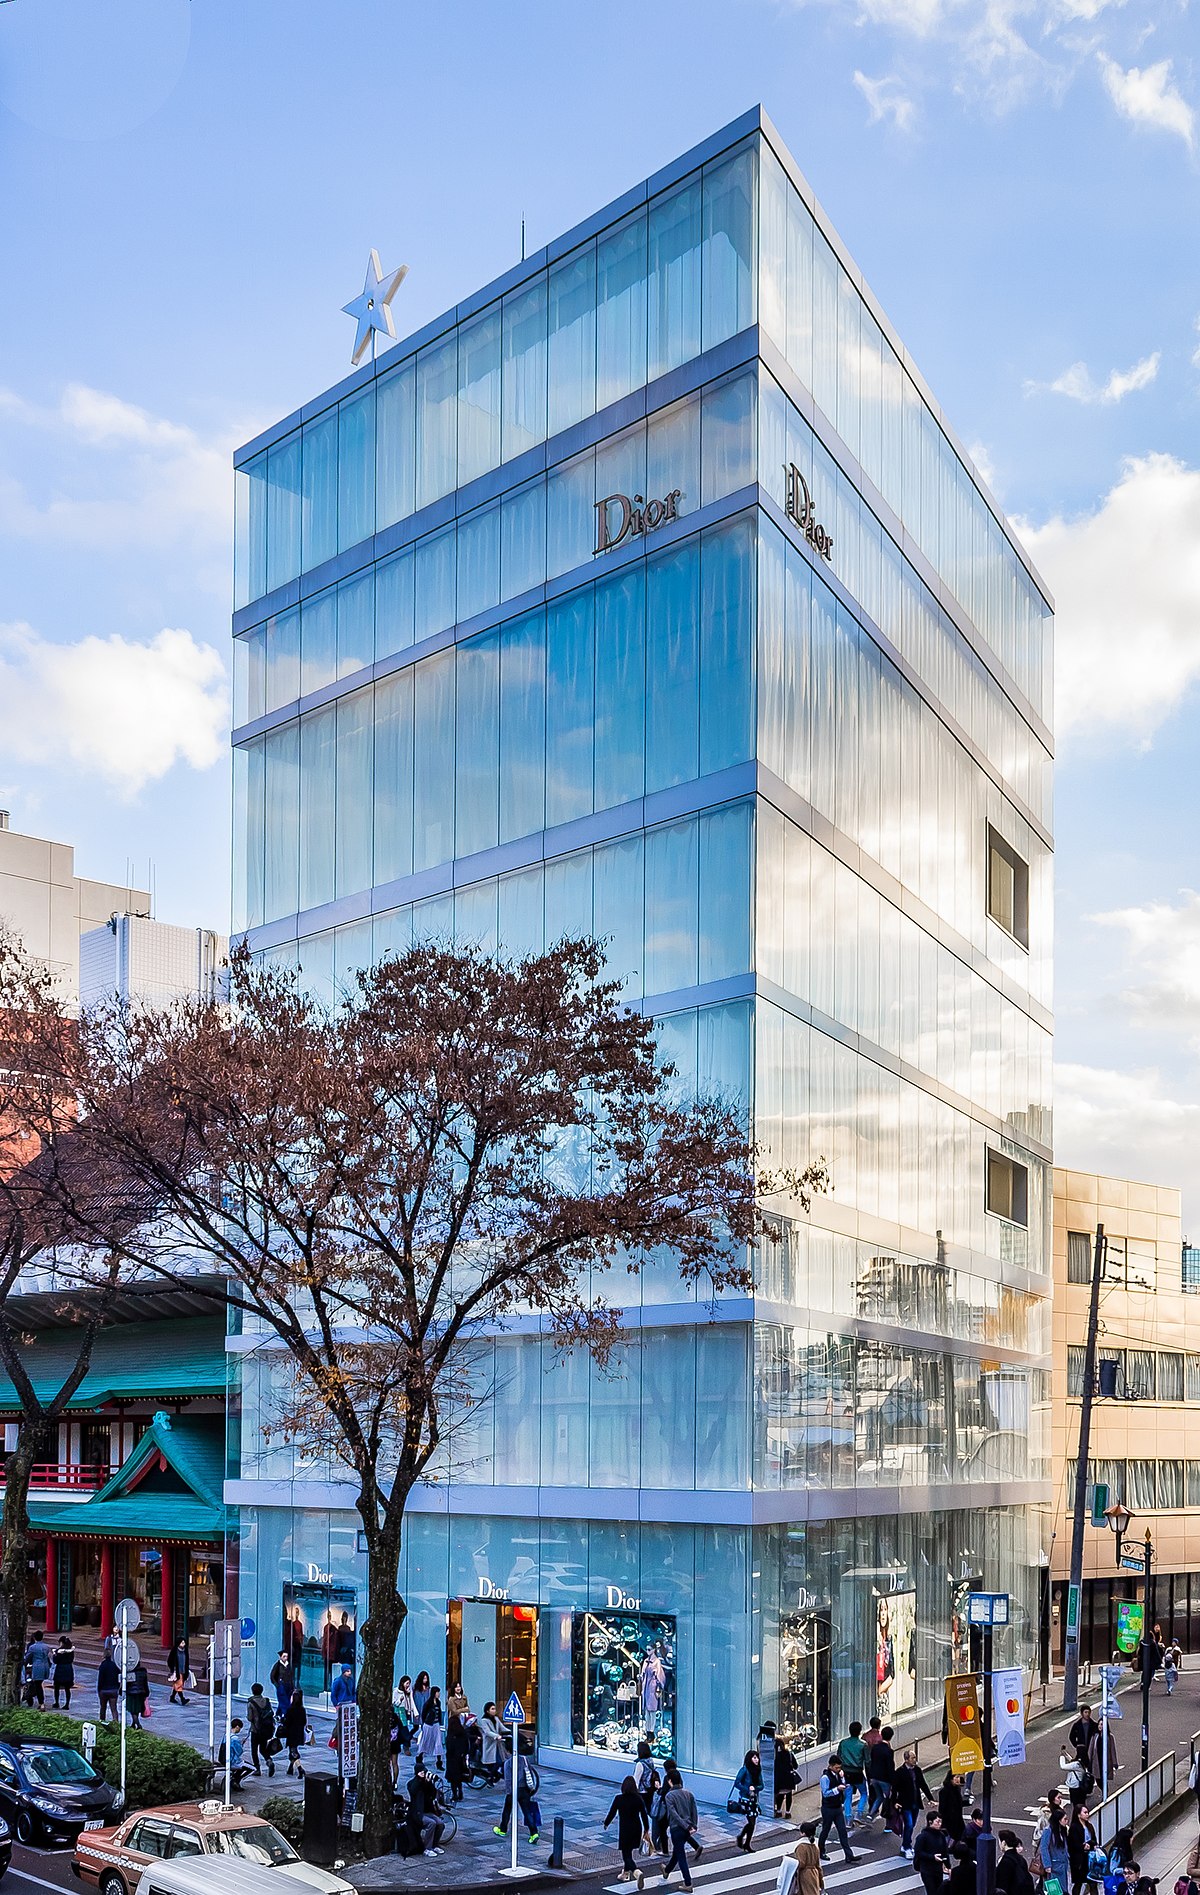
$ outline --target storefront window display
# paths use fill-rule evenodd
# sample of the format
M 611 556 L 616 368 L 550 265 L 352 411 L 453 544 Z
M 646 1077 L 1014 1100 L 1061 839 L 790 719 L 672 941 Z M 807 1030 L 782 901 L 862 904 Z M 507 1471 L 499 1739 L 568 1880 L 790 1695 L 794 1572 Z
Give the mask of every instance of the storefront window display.
M 283 1634 L 280 1648 L 288 1650 L 297 1680 L 304 1691 L 318 1694 L 329 1690 L 334 1674 L 344 1665 L 357 1666 L 357 1594 L 353 1588 L 330 1582 L 313 1581 L 287 1584 L 283 1587 Z
M 779 1735 L 801 1754 L 830 1741 L 830 1656 L 832 1645 L 832 1629 L 828 1616 L 805 1610 L 782 1618 L 780 1626 L 780 1694 Z
M 676 1686 L 676 1618 L 630 1612 L 586 1612 L 572 1616 L 572 1737 L 575 1747 L 599 1752 L 633 1754 L 640 1739 L 647 1739 L 655 1756 L 666 1756 L 674 1753 Z
M 895 1720 L 898 1715 L 913 1708 L 916 1700 L 915 1654 L 916 1590 L 901 1590 L 876 1596 L 876 1712 L 884 1723 Z

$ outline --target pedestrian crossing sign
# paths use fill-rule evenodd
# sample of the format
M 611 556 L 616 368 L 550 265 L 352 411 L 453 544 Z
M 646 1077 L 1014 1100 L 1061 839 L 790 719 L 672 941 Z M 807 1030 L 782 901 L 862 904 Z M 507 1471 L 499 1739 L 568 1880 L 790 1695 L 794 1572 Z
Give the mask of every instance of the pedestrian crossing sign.
M 503 1721 L 513 1725 L 524 1725 L 526 1721 L 526 1715 L 520 1699 L 514 1690 L 507 1701 L 502 1714 Z

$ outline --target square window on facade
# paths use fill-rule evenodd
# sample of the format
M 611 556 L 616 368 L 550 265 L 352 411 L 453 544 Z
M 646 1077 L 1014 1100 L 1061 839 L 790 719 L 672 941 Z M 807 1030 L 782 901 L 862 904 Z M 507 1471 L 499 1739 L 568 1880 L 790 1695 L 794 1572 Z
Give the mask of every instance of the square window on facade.
M 1090 1284 L 1092 1271 L 1092 1238 L 1087 1232 L 1067 1232 L 1067 1282 L 1075 1284 Z
M 1021 945 L 1027 949 L 1029 942 L 1029 866 L 989 824 L 987 830 L 987 907 L 989 916 Z
M 1025 1227 L 1028 1223 L 1028 1169 L 1000 1152 L 988 1149 L 986 1157 L 985 1208 L 990 1213 Z

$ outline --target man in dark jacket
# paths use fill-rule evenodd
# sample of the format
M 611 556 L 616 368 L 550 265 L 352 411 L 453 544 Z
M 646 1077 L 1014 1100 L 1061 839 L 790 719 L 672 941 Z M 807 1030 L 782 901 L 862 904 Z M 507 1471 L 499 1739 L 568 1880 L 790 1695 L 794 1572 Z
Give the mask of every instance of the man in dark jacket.
M 101 1724 L 108 1721 L 110 1711 L 114 1724 L 118 1721 L 117 1705 L 120 1686 L 120 1670 L 111 1652 L 106 1652 L 99 1665 L 97 1676 L 97 1689 Z
M 920 1877 L 927 1895 L 938 1895 L 942 1888 L 950 1852 L 949 1842 L 943 1831 L 941 1818 L 937 1811 L 931 1811 L 915 1841 L 912 1853 L 913 1867 Z
M 901 1816 L 901 1832 L 902 1854 L 911 1860 L 913 1855 L 913 1836 L 917 1817 L 923 1807 L 933 1800 L 932 1791 L 920 1768 L 915 1751 L 910 1749 L 904 1752 L 902 1764 L 896 1769 L 893 1790 L 894 1803 Z
M 418 1757 L 414 1767 L 414 1773 L 407 1787 L 408 1803 L 408 1831 L 413 1853 L 440 1856 L 443 1852 L 440 1846 L 445 1826 L 439 1818 L 440 1804 L 436 1786 L 425 1773 L 422 1762 Z
M 895 1732 L 891 1725 L 882 1728 L 874 1742 L 868 1745 L 866 1767 L 870 1796 L 868 1816 L 872 1818 L 889 1813 L 895 1776 L 895 1759 L 891 1739 Z

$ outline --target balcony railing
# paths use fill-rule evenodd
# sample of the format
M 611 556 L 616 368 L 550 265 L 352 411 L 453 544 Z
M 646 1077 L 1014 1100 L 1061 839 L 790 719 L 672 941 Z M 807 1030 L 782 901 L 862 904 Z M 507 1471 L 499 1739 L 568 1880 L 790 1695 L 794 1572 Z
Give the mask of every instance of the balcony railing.
M 30 1481 L 31 1491 L 57 1490 L 94 1492 L 109 1479 L 111 1470 L 107 1464 L 43 1463 L 32 1466 Z M 5 1483 L 4 1463 L 0 1460 L 0 1488 Z

